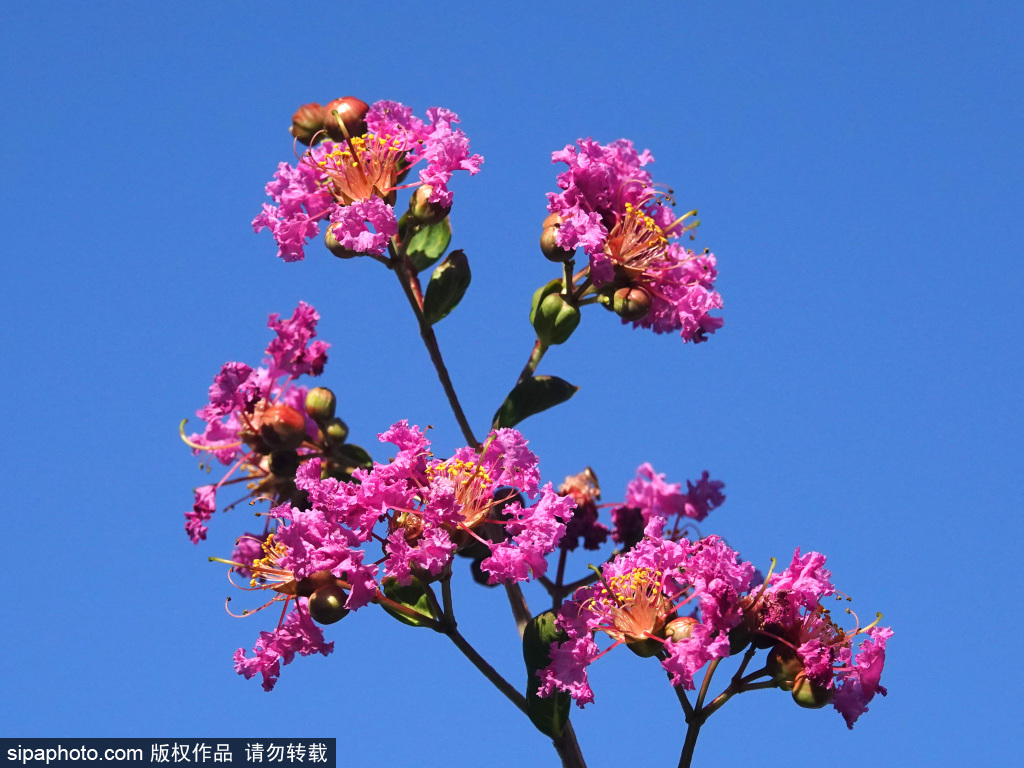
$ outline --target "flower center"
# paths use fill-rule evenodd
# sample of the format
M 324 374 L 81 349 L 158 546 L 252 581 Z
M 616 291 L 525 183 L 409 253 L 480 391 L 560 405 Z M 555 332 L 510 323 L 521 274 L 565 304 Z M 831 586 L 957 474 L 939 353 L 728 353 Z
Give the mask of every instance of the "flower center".
M 313 162 L 327 177 L 329 188 L 341 204 L 347 205 L 357 201 L 366 200 L 375 195 L 386 200 L 393 191 L 399 174 L 398 167 L 404 158 L 400 140 L 394 137 L 382 137 L 369 133 L 364 136 L 347 139 L 345 143 L 337 144 L 321 158 Z

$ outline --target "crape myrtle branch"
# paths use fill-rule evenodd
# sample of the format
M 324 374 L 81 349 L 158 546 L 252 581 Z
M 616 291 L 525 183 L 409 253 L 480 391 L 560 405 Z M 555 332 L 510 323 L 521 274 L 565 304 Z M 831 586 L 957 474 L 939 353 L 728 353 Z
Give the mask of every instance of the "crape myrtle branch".
M 367 449 L 351 443 L 333 391 L 303 382 L 324 372 L 329 344 L 315 339 L 319 313 L 302 302 L 287 321 L 271 314 L 273 336 L 260 367 L 227 362 L 213 380 L 207 404 L 197 411 L 204 430 L 181 437 L 205 463 L 227 467 L 220 481 L 197 488 L 185 529 L 194 543 L 204 540 L 215 510 L 262 503 L 260 530 L 240 535 L 230 558 L 218 558 L 241 589 L 265 593 L 265 603 L 233 615 L 246 616 L 281 604 L 274 630 L 261 632 L 252 650 L 237 649 L 234 668 L 247 679 L 259 676 L 268 692 L 294 657 L 333 652 L 321 629 L 373 604 L 405 625 L 443 633 L 491 683 L 551 741 L 564 766 L 585 766 L 569 717 L 572 701 L 582 707 L 596 698 L 588 680 L 588 666 L 619 646 L 659 661 L 678 697 L 686 726 L 679 766 L 689 766 L 702 724 L 735 694 L 768 688 L 785 691 L 803 708 L 835 707 L 851 728 L 877 693 L 890 629 L 833 615 L 832 601 L 850 600 L 834 588 L 822 554 L 797 549 L 789 565 L 764 577 L 718 536 L 702 534 L 697 525 L 724 502 L 723 485 L 706 472 L 683 487 L 643 464 L 619 501 L 603 504 L 596 474 L 590 467 L 557 485 L 546 481 L 517 424 L 572 397 L 577 387 L 536 370 L 549 348 L 567 342 L 581 321 L 581 309 L 598 303 L 635 328 L 678 333 L 684 342 L 704 343 L 721 326 L 716 257 L 684 247 L 698 225 L 694 210 L 677 215 L 673 190 L 654 181 L 647 168 L 654 158 L 623 138 L 606 145 L 584 138 L 551 155 L 560 168 L 541 229 L 540 251 L 558 270 L 533 296 L 529 315 L 535 338 L 527 362 L 480 440 L 463 411 L 432 327 L 457 308 L 470 283 L 469 260 L 463 250 L 450 251 L 453 174 L 479 172 L 482 164 L 450 109 L 431 108 L 423 120 L 397 101 L 364 102 L 351 96 L 301 107 L 292 119 L 297 162 L 279 164 L 253 228 L 270 230 L 284 261 L 300 261 L 310 240 L 321 234 L 327 251 L 340 260 L 371 257 L 396 275 L 466 444 L 444 459 L 433 454 L 425 431 L 402 420 L 377 436 L 395 456 L 376 463 Z M 456 557 L 469 559 L 474 582 L 505 588 L 522 641 L 527 680 L 524 694 L 504 677 L 460 634 L 451 583 Z M 553 608 L 533 617 L 519 585 L 538 580 L 550 596 Z M 711 698 L 712 679 L 724 658 L 744 654 L 725 690 Z M 574 579 L 580 548 L 599 561 Z M 223 504 L 225 489 L 242 489 L 242 496 Z M 398 195 L 409 192 L 407 210 L 397 213 Z M 753 673 L 745 670 L 762 651 L 765 662 Z

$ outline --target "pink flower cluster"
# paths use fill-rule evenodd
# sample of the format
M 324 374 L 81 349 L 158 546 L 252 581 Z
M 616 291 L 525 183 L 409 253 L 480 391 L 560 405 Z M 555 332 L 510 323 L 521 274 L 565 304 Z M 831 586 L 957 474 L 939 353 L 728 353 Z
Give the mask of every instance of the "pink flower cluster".
M 255 232 L 269 228 L 279 247 L 278 255 L 287 262 L 303 259 L 305 244 L 319 233 L 319 222 L 329 218 L 331 232 L 341 248 L 356 253 L 384 255 L 389 239 L 398 232 L 398 221 L 394 208 L 396 190 L 416 185 L 399 183 L 414 165 L 421 164 L 418 183 L 430 186 L 429 202 L 450 207 L 453 199 L 448 184 L 455 171 L 477 173 L 484 158 L 470 153 L 468 137 L 452 124 L 459 122 L 456 114 L 444 108 L 428 108 L 426 123 L 413 115 L 410 108 L 397 102 L 379 101 L 370 108 L 365 118 L 369 133 L 340 142 L 324 141 L 311 147 L 294 166 L 282 162 L 266 190 L 274 205 L 264 203 L 262 212 L 252 221 Z
M 380 578 L 393 578 L 400 584 L 410 584 L 415 576 L 428 582 L 443 574 L 457 550 L 474 542 L 485 544 L 491 552 L 481 565 L 492 583 L 513 583 L 546 573 L 546 556 L 556 548 L 575 507 L 574 499 L 556 494 L 549 483 L 541 487 L 536 456 L 526 448 L 526 440 L 514 429 L 492 431 L 479 454 L 466 446 L 444 461 L 432 457 L 424 432 L 402 420 L 378 438 L 399 448 L 393 460 L 368 470 L 356 469 L 352 483 L 322 476 L 319 457 L 303 462 L 296 473 L 295 484 L 305 495 L 302 503 L 283 503 L 270 512 L 280 522 L 265 549 L 269 557 L 251 564 L 254 582 L 279 593 L 271 602 L 298 596 L 297 613 L 309 612 L 302 602 L 303 592 L 326 582 L 331 589 L 338 585 L 346 592 L 344 607 L 353 611 L 381 598 Z M 280 649 L 323 649 L 322 637 L 305 632 L 308 622 L 297 620 L 283 622 L 275 633 L 263 633 L 250 658 L 241 650 L 235 654 L 236 669 L 248 678 L 262 672 L 268 691 L 276 681 L 281 659 L 287 664 L 292 656 Z M 377 562 L 366 562 L 366 544 L 381 542 L 384 556 Z M 499 537 L 483 538 L 484 524 L 502 529 Z M 501 503 L 509 495 L 498 491 L 509 491 L 520 496 L 510 503 Z M 520 497 L 534 500 L 528 506 Z
M 203 432 L 189 435 L 186 440 L 196 454 L 210 454 L 230 469 L 218 483 L 196 488 L 193 509 L 186 513 L 186 530 L 193 543 L 206 539 L 208 521 L 217 508 L 216 496 L 219 489 L 232 481 L 235 472 L 243 472 L 257 488 L 245 497 L 259 495 L 261 482 L 270 480 L 269 455 L 280 439 L 290 439 L 300 446 L 304 436 L 316 436 L 317 426 L 302 410 L 307 388 L 293 385 L 294 380 L 304 375 L 318 375 L 323 371 L 329 345 L 322 341 L 314 341 L 319 314 L 309 305 L 301 301 L 290 319 L 283 320 L 276 314 L 270 315 L 268 325 L 276 335 L 267 347 L 262 367 L 254 369 L 242 362 L 225 363 L 210 387 L 208 404 L 196 412 L 205 425 Z M 292 435 L 282 436 L 290 430 Z
M 611 648 L 601 651 L 595 638 L 603 632 L 614 641 L 611 647 L 626 643 L 641 656 L 659 655 L 674 685 L 693 690 L 695 673 L 713 659 L 726 657 L 749 646 L 772 649 L 769 664 L 775 683 L 797 695 L 813 685 L 815 702 L 804 706 L 822 706 L 830 700 L 851 727 L 876 693 L 887 693 L 879 683 L 886 642 L 893 632 L 872 625 L 846 633 L 836 625 L 819 601 L 835 593 L 822 554 L 811 553 L 801 556 L 798 548 L 790 566 L 763 584 L 754 584 L 755 568 L 714 535 L 693 542 L 664 539 L 665 518 L 652 516 L 643 539 L 634 547 L 616 556 L 601 569 L 598 583 L 579 589 L 560 609 L 557 620 L 568 640 L 551 645 L 549 666 L 541 673 L 540 695 L 548 696 L 557 691 L 568 692 L 580 707 L 594 700 L 586 668 Z M 854 659 L 853 643 L 856 636 L 865 637 Z
M 652 329 L 658 333 L 678 331 L 685 341 L 701 342 L 722 325 L 722 320 L 708 313 L 722 307 L 721 296 L 713 289 L 717 274 L 715 257 L 709 253 L 697 254 L 672 241 L 697 225 L 685 223 L 690 214 L 677 218 L 671 207 L 675 204 L 667 193 L 659 192 L 645 166 L 654 160 L 649 151 L 637 152 L 630 141 L 622 139 L 603 146 L 588 137 L 552 154 L 552 161 L 565 163 L 569 168 L 556 177 L 561 193 L 548 193 L 548 210 L 561 218 L 555 243 L 569 251 L 581 246 L 589 257 L 590 273 L 595 285 L 636 285 L 652 297 L 650 311 L 633 325 Z

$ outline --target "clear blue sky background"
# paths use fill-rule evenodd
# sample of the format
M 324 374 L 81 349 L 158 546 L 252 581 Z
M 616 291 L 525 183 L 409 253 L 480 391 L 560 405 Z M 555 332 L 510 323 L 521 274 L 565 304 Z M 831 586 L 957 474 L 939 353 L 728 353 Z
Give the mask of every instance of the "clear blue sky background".
M 209 542 L 193 548 L 181 526 L 200 472 L 175 430 L 203 401 L 211 378 L 225 360 L 257 361 L 268 339 L 266 316 L 307 300 L 322 311 L 321 337 L 334 344 L 323 382 L 337 390 L 354 441 L 366 444 L 399 417 L 430 425 L 441 452 L 461 440 L 393 278 L 370 260 L 340 263 L 314 247 L 305 263 L 282 264 L 268 235 L 249 230 L 277 161 L 292 158 L 288 119 L 299 103 L 349 95 L 455 109 L 485 164 L 481 175 L 456 182 L 455 243 L 470 255 L 475 281 L 463 305 L 437 329 L 472 422 L 481 430 L 524 362 L 533 337 L 525 316 L 532 290 L 555 275 L 535 245 L 556 171 L 548 155 L 579 137 L 630 138 L 656 155 L 655 174 L 703 219 L 696 245 L 718 254 L 725 328 L 701 347 L 621 327 L 612 315 L 592 307 L 572 342 L 551 352 L 540 368 L 583 387 L 571 404 L 521 425 L 552 481 L 591 464 L 614 501 L 642 460 L 679 481 L 707 470 L 727 483 L 728 502 L 705 523 L 762 566 L 798 546 L 827 552 L 836 582 L 865 617 L 879 609 L 895 629 L 883 681 L 890 690 L 849 733 L 835 711 L 801 711 L 781 692 L 753 692 L 728 703 L 702 732 L 697 763 L 868 761 L 877 766 L 1016 765 L 1021 760 L 1019 675 L 1022 455 L 1022 54 L 1023 11 L 1018 3 L 698 4 L 554 4 L 542 10 L 481 4 L 6 3 L 0 24 L 2 67 L 3 366 L 5 439 L 0 443 L 5 529 L 0 734 L 7 736 L 337 736 L 350 766 L 555 765 L 551 747 L 441 638 L 368 609 L 327 630 L 336 654 L 292 663 L 271 695 L 233 673 L 230 654 L 273 620 L 228 618 L 221 605 L 231 588 L 206 556 L 226 553 L 249 519 L 246 509 L 214 519 Z M 597 702 L 573 719 L 591 765 L 675 765 L 685 726 L 675 698 L 655 663 L 616 651 L 592 669 Z M 461 579 L 455 589 L 462 630 L 514 681 L 521 675 L 516 635 L 503 598 Z

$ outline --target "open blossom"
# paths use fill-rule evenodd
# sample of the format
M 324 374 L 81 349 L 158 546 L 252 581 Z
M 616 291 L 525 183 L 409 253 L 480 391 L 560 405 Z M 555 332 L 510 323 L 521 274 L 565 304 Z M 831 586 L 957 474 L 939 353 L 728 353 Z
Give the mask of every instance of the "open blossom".
M 225 364 L 210 387 L 207 405 L 196 412 L 205 425 L 203 432 L 183 437 L 195 453 L 211 455 L 229 469 L 219 482 L 197 488 L 193 508 L 186 516 L 186 530 L 194 544 L 206 538 L 207 522 L 217 508 L 217 494 L 224 486 L 233 482 L 237 473 L 248 479 L 248 492 L 241 499 L 265 495 L 286 499 L 294 489 L 292 478 L 297 461 L 291 462 L 280 452 L 272 462 L 274 451 L 296 451 L 297 455 L 309 450 L 301 446 L 305 440 L 316 435 L 316 425 L 304 412 L 305 387 L 293 385 L 294 379 L 303 375 L 320 375 L 326 362 L 328 343 L 314 340 L 319 314 L 310 305 L 300 302 L 290 319 L 283 319 L 277 314 L 270 315 L 268 325 L 276 334 L 266 349 L 263 366 L 255 369 L 243 363 L 231 362 Z
M 706 470 L 696 482 L 688 480 L 685 493 L 680 483 L 666 483 L 664 474 L 656 473 L 650 463 L 643 463 L 637 470 L 636 477 L 628 484 L 625 498 L 622 506 L 613 511 L 614 540 L 620 543 L 629 543 L 639 539 L 645 526 L 655 517 L 665 518 L 668 524 L 668 538 L 676 539 L 683 538 L 692 527 L 692 522 L 701 522 L 715 509 L 724 503 L 723 482 L 711 479 Z
M 878 619 L 867 627 L 858 626 L 851 631 L 841 627 L 822 603 L 823 599 L 837 594 L 825 565 L 825 557 L 816 551 L 802 555 L 798 547 L 789 566 L 769 579 L 762 588 L 753 590 L 743 603 L 743 629 L 751 635 L 756 646 L 772 648 L 768 663 L 780 687 L 794 692 L 794 698 L 804 706 L 823 706 L 831 701 L 851 728 L 876 693 L 887 694 L 879 682 L 885 656 L 885 645 L 892 633 L 888 627 L 877 627 Z M 853 653 L 857 637 L 864 637 L 855 659 Z
M 450 207 L 453 196 L 447 185 L 455 171 L 479 172 L 483 157 L 470 153 L 468 139 L 462 130 L 452 126 L 459 121 L 455 113 L 442 108 L 428 108 L 426 122 L 414 117 L 410 108 L 397 102 L 379 101 L 366 114 L 367 133 L 338 142 L 324 141 L 310 147 L 295 166 L 282 162 L 266 190 L 275 204 L 264 204 L 262 212 L 252 221 L 255 232 L 270 228 L 284 261 L 304 259 L 304 245 L 320 233 L 319 222 L 329 219 L 331 231 L 342 247 L 355 253 L 384 254 L 388 240 L 397 232 L 398 217 L 394 209 L 396 191 L 416 184 L 402 184 L 398 179 L 418 165 L 419 182 L 430 186 L 428 201 Z
M 402 420 L 380 436 L 381 441 L 394 443 L 399 450 L 392 461 L 354 472 L 352 483 L 322 480 L 301 470 L 296 483 L 309 494 L 310 504 L 366 542 L 377 524 L 383 524 L 384 575 L 406 585 L 416 576 L 439 576 L 457 550 L 475 541 L 485 544 L 491 553 L 480 565 L 494 583 L 512 583 L 545 573 L 545 556 L 556 548 L 575 507 L 573 499 L 559 496 L 548 483 L 541 488 L 536 456 L 526 448 L 526 441 L 517 430 L 499 429 L 490 434 L 479 454 L 471 448 L 460 448 L 450 459 L 438 460 L 429 451 L 430 444 L 423 432 Z M 500 540 L 484 539 L 485 526 L 498 526 L 502 533 Z
M 333 651 L 334 643 L 325 641 L 321 630 L 311 618 L 303 605 L 293 610 L 274 632 L 262 631 L 253 650 L 250 658 L 241 647 L 234 654 L 235 671 L 249 679 L 260 673 L 264 690 L 271 691 L 279 679 L 282 664 L 289 664 L 296 655 L 308 656 L 318 653 L 327 656 Z
M 582 247 L 589 257 L 590 275 L 598 288 L 634 287 L 650 298 L 650 308 L 638 319 L 632 316 L 623 320 L 659 333 L 678 332 L 685 341 L 701 342 L 722 325 L 722 320 L 708 313 L 722 307 L 721 296 L 713 289 L 717 274 L 715 257 L 709 253 L 697 254 L 672 241 L 697 226 L 686 221 L 695 211 L 676 218 L 670 191 L 660 192 L 645 167 L 654 160 L 648 151 L 638 152 L 625 138 L 603 146 L 588 137 L 552 155 L 552 161 L 569 166 L 556 180 L 562 192 L 549 194 L 548 210 L 560 218 L 555 243 L 566 251 Z
M 566 642 L 551 645 L 550 666 L 541 672 L 539 694 L 546 697 L 558 690 L 568 692 L 581 707 L 594 699 L 585 668 L 603 654 L 595 640 L 596 633 L 604 633 L 614 641 L 612 648 L 623 643 L 642 656 L 664 653 L 663 666 L 677 685 L 693 688 L 693 674 L 711 659 L 729 655 L 728 631 L 741 621 L 740 600 L 755 570 L 749 563 L 740 562 L 736 554 L 715 536 L 692 543 L 671 541 L 660 537 L 665 520 L 657 517 L 648 525 L 646 538 L 602 567 L 598 584 L 580 589 L 559 609 L 558 622 L 569 638 Z M 681 620 L 679 611 L 687 605 L 694 614 Z

